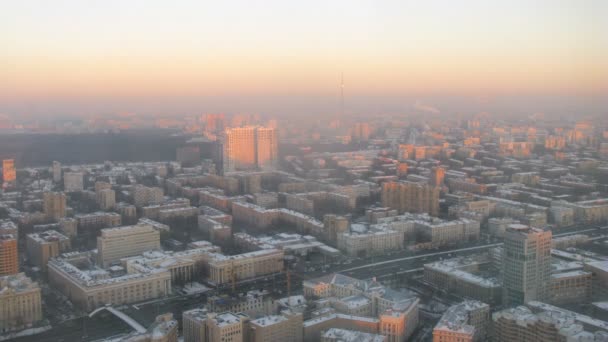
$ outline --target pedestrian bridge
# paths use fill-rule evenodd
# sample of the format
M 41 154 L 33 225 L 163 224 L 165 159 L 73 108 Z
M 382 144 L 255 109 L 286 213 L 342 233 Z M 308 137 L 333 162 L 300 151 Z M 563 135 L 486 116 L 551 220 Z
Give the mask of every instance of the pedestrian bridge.
M 105 310 L 109 311 L 111 313 L 122 320 L 130 326 L 139 333 L 144 333 L 148 330 L 140 324 L 129 316 L 118 310 L 109 305 L 108 305 L 98 308 L 90 313 L 89 316 L 91 318 L 99 312 Z

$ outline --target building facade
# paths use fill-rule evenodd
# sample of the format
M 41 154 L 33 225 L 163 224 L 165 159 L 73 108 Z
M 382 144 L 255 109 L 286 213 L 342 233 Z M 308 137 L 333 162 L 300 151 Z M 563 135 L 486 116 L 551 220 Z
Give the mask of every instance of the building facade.
M 550 295 L 551 247 L 552 234 L 550 230 L 545 230 L 518 225 L 511 225 L 505 232 L 502 270 L 503 284 L 503 305 L 519 305 L 534 300 L 546 301 Z
M 0 333 L 29 328 L 34 324 L 43 319 L 42 315 L 41 294 L 40 287 L 23 273 L 0 277 L 0 287 L 3 291 L 0 291 Z
M 401 214 L 405 212 L 418 213 L 427 213 L 433 216 L 438 216 L 439 212 L 439 198 L 440 188 L 432 185 L 418 182 L 402 181 L 397 182 L 383 182 L 381 198 L 383 206 L 395 209 Z
M 102 229 L 101 234 L 97 239 L 97 245 L 99 262 L 103 267 L 107 267 L 111 264 L 119 261 L 120 259 L 141 254 L 146 251 L 155 250 L 160 249 L 160 232 L 151 225 L 136 225 L 132 226 L 127 226 Z
M 0 236 L 0 276 L 5 276 L 14 274 L 18 273 L 19 269 L 18 246 L 18 242 L 16 236 L 11 234 L 4 234 Z

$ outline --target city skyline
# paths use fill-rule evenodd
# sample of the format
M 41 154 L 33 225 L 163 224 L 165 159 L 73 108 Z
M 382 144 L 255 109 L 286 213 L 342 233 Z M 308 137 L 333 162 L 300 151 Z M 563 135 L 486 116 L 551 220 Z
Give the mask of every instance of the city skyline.
M 93 5 L 67 1 L 49 3 L 26 1 L 7 5 L 0 16 L 0 43 L 4 51 L 0 58 L 0 114 L 83 114 L 127 111 L 176 113 L 206 110 L 227 112 L 250 111 L 291 114 L 309 111 L 316 113 L 339 112 L 340 76 L 345 73 L 347 113 L 369 110 L 405 110 L 420 101 L 446 103 L 450 111 L 453 97 L 491 102 L 500 108 L 501 98 L 515 98 L 528 103 L 550 104 L 558 100 L 575 109 L 592 111 L 605 104 L 600 95 L 608 91 L 608 38 L 608 26 L 601 15 L 608 12 L 608 4 L 598 1 L 578 2 L 556 1 L 493 3 L 474 1 L 459 7 L 440 1 L 421 3 L 387 2 L 311 2 L 304 4 L 272 2 L 263 6 L 237 1 L 214 3 L 185 2 L 166 8 L 152 2 L 133 2 L 107 1 Z
M 608 2 L 599 0 L 427 1 L 252 1 L 66 0 L 8 0 L 0 9 L 0 341 L 249 342 L 544 342 L 608 342 L 608 96 Z

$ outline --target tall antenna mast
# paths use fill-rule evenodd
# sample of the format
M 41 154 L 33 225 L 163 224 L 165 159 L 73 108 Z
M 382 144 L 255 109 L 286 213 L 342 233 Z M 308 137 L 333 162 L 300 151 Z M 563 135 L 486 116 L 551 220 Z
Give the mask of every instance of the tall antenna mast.
M 344 74 L 342 71 L 341 76 L 341 107 L 339 121 L 341 120 L 344 114 Z

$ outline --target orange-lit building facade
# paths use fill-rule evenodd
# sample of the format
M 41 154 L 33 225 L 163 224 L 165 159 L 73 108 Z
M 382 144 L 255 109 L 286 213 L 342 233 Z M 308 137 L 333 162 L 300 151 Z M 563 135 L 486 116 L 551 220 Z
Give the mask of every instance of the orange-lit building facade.
M 8 234 L 0 236 L 0 276 L 3 276 L 15 274 L 19 272 L 18 253 L 17 240 L 13 235 Z
M 278 160 L 278 136 L 275 128 L 249 126 L 247 127 L 225 129 L 223 145 L 223 166 L 224 172 L 229 172 L 245 170 L 271 170 L 276 168 Z
M 13 159 L 4 159 L 2 163 L 3 175 L 3 179 L 4 183 L 11 183 L 16 181 L 16 172 L 15 168 L 14 161 Z

